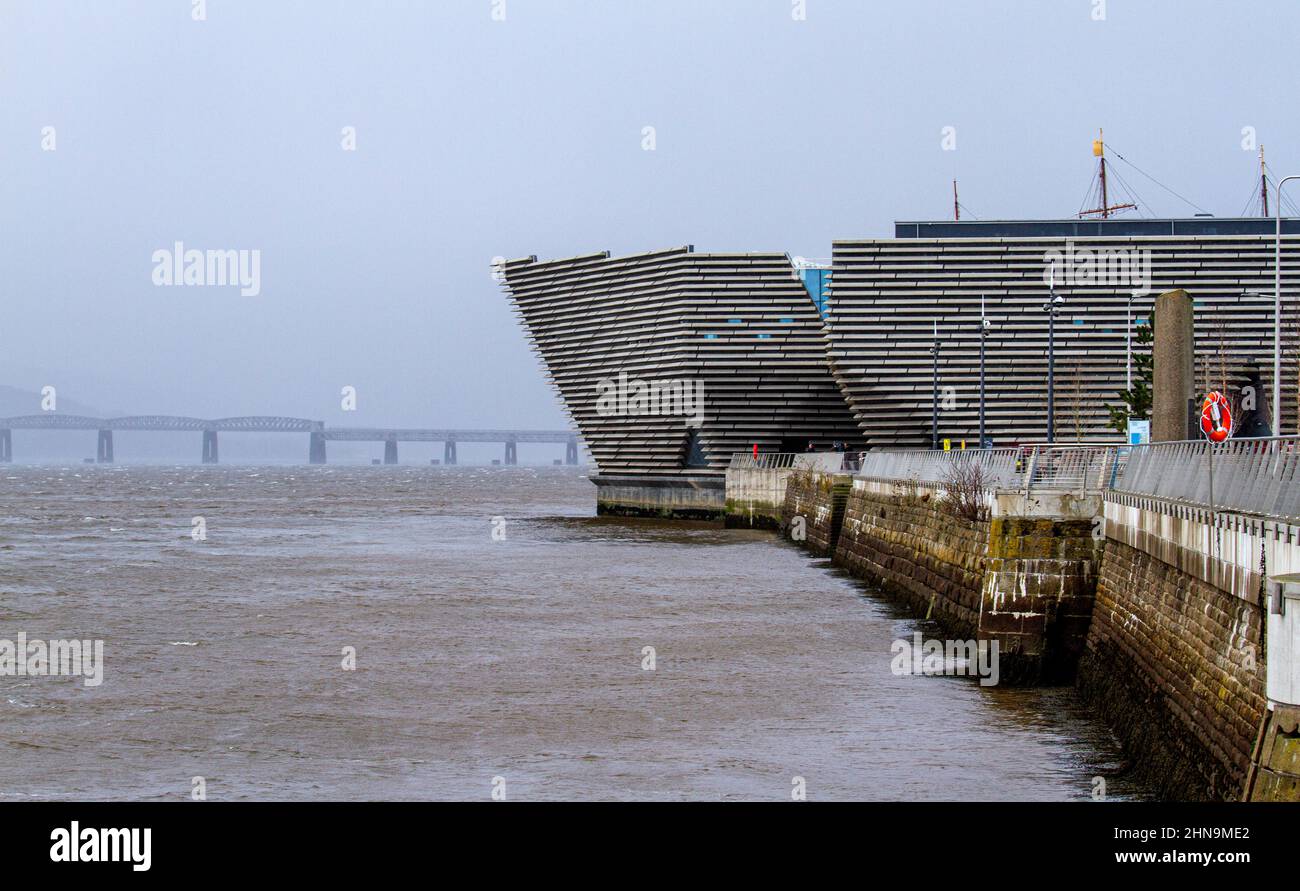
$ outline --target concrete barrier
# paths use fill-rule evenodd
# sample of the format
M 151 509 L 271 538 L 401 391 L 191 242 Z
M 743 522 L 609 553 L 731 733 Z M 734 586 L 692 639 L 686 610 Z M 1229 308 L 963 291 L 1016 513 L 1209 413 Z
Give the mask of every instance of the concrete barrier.
M 723 520 L 725 512 L 725 479 L 720 475 L 643 476 L 639 475 L 616 476 L 607 474 L 590 477 L 597 488 L 597 514 L 602 515 L 717 521 Z
M 840 452 L 815 453 L 761 453 L 754 457 L 750 452 L 734 454 L 726 473 L 726 493 L 725 497 L 726 525 L 731 527 L 783 529 L 783 511 L 786 501 L 786 492 L 791 476 L 797 473 L 839 473 L 845 466 L 856 462 L 856 454 Z

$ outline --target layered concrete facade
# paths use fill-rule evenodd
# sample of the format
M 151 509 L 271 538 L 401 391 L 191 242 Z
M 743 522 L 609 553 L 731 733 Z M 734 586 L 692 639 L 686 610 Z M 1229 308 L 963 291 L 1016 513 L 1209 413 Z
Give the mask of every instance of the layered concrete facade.
M 724 510 L 724 474 L 733 452 L 801 452 L 810 441 L 824 450 L 838 440 L 853 445 L 858 432 L 826 362 L 821 316 L 787 255 L 774 253 L 699 253 L 685 247 L 624 257 L 600 253 L 542 262 L 531 257 L 504 262 L 499 268 L 503 284 L 551 381 L 595 459 L 598 508 L 601 512 L 721 517 Z
M 870 445 L 929 447 L 931 434 L 934 324 L 938 322 L 940 437 L 977 442 L 981 299 L 991 324 L 986 339 L 986 435 L 999 445 L 1046 439 L 1049 317 L 1044 310 L 1050 278 L 1065 301 L 1056 316 L 1055 438 L 1064 441 L 1115 441 L 1123 436 L 1110 428 L 1106 404 L 1120 405 L 1118 394 L 1126 385 L 1126 335 L 1132 291 L 1147 292 L 1131 302 L 1134 320 L 1149 319 L 1156 294 L 1184 287 L 1194 299 L 1197 389 L 1236 388 L 1253 361 L 1271 394 L 1274 308 L 1271 299 L 1241 294 L 1273 291 L 1274 223 L 1264 219 L 1116 220 L 897 224 L 894 238 L 837 241 L 834 245 L 827 322 L 831 366 Z M 1291 354 L 1283 366 L 1283 433 L 1296 432 L 1296 318 L 1293 305 L 1286 308 L 1285 349 Z M 1283 221 L 1283 293 L 1300 291 L 1300 220 Z
M 779 253 L 696 253 L 689 246 L 616 258 L 605 252 L 547 262 L 531 257 L 502 262 L 499 275 L 551 382 L 591 450 L 601 481 L 628 476 L 721 475 L 733 451 L 787 452 L 844 441 L 846 445 L 928 447 L 936 398 L 932 350 L 938 323 L 939 436 L 975 444 L 978 434 L 980 344 L 986 352 L 985 434 L 1000 445 L 1047 439 L 1048 282 L 1065 301 L 1055 314 L 1055 437 L 1060 441 L 1116 442 L 1107 410 L 1127 383 L 1126 339 L 1151 313 L 1157 294 L 1184 288 L 1193 302 L 1195 349 L 1191 361 L 1195 390 L 1239 390 L 1250 374 L 1258 375 L 1256 418 L 1268 419 L 1272 386 L 1273 304 L 1268 296 L 1274 284 L 1273 222 L 1259 219 L 1119 219 L 1102 221 L 899 222 L 894 237 L 836 241 L 830 270 L 817 279 L 827 294 L 824 320 L 788 255 Z M 691 424 L 683 414 L 600 411 L 601 383 L 630 387 L 687 382 L 702 387 L 703 413 Z M 1285 307 L 1281 433 L 1296 431 L 1299 318 L 1292 304 Z M 1300 291 L 1300 220 L 1285 220 L 1282 252 L 1283 294 Z M 980 326 L 982 302 L 989 327 Z M 1265 434 L 1242 426 L 1241 435 Z

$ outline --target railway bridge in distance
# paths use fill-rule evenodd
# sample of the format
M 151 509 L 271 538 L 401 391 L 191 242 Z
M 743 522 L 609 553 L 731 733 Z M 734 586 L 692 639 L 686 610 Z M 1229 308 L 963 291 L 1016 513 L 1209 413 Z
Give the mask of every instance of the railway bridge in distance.
M 0 418 L 0 463 L 12 462 L 13 456 L 12 431 L 17 430 L 95 430 L 98 434 L 96 463 L 114 462 L 114 431 L 199 432 L 202 436 L 201 463 L 219 463 L 218 436 L 219 432 L 308 433 L 308 463 L 326 464 L 326 441 L 384 442 L 384 464 L 396 464 L 398 460 L 397 442 L 444 442 L 444 464 L 457 464 L 457 443 L 503 443 L 505 465 L 516 465 L 518 443 L 562 443 L 566 445 L 566 464 L 577 465 L 579 456 L 579 436 L 574 430 L 554 431 L 537 430 L 327 427 L 323 421 L 281 416 L 245 416 L 216 419 L 157 415 L 102 418 L 48 412 L 35 415 Z

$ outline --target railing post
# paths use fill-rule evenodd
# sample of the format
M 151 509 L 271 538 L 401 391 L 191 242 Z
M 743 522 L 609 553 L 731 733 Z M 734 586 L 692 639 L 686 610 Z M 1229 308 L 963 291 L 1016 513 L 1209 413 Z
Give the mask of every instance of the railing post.
M 1036 465 L 1039 451 L 1039 447 L 1035 446 L 1032 451 L 1028 460 L 1025 472 L 1024 490 L 1027 497 L 1031 491 L 1033 477 L 1036 469 Z

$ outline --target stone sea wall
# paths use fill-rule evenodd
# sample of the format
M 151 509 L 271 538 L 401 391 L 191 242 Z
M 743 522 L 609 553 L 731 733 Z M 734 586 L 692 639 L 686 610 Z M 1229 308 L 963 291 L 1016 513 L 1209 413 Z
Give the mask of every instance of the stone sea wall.
M 938 621 L 957 638 L 975 638 L 985 575 L 989 523 L 958 518 L 939 507 L 935 492 L 915 487 L 858 481 L 848 499 L 835 562 L 907 602 L 917 611 Z
M 781 529 L 786 536 L 801 543 L 814 555 L 828 557 L 833 555 L 845 515 L 844 511 L 852 483 L 851 477 L 846 474 L 833 474 L 802 470 L 792 472 L 786 484 L 785 497 L 781 515 Z
M 1134 767 L 1163 797 L 1181 800 L 1232 800 L 1240 797 L 1265 709 L 1264 648 L 1261 639 L 1262 609 L 1120 541 L 1108 540 L 1103 558 L 1093 617 L 1079 671 L 1079 690 L 1114 729 L 1134 759 Z

